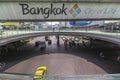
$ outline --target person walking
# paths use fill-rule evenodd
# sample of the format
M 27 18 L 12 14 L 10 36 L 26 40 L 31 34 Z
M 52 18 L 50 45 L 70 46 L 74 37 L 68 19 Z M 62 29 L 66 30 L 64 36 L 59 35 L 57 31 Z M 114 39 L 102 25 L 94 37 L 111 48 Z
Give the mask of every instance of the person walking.
M 67 42 L 69 41 L 65 40 L 64 42 L 65 50 L 67 50 L 68 44 Z

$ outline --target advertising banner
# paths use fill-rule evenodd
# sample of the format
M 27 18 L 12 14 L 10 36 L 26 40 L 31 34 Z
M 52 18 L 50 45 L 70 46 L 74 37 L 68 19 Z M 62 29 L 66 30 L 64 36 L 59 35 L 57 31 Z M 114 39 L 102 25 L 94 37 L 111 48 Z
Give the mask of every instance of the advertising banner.
M 120 17 L 120 5 L 116 3 L 24 3 L 26 2 L 22 3 L 15 2 L 13 3 L 6 3 L 2 2 L 4 3 L 0 3 L 0 20 L 80 20 L 87 19 L 85 20 L 94 19 L 119 19 Z

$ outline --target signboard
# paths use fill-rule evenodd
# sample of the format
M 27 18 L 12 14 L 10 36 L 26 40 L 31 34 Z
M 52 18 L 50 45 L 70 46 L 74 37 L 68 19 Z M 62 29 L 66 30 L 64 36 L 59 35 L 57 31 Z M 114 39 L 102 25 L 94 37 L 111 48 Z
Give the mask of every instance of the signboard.
M 86 20 L 93 19 L 120 19 L 120 5 L 116 3 L 24 3 L 26 2 L 22 3 L 15 2 L 13 3 L 6 3 L 2 2 L 1 4 L 0 2 L 0 20 L 76 20 L 74 19 L 80 20 L 85 19 L 83 20 L 88 19 Z

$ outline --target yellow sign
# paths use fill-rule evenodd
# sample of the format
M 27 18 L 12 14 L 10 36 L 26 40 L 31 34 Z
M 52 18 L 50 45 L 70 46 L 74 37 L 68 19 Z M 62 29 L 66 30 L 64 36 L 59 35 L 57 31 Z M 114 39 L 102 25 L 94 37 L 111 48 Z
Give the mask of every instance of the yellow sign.
M 5 22 L 4 25 L 20 25 L 20 23 L 18 22 Z

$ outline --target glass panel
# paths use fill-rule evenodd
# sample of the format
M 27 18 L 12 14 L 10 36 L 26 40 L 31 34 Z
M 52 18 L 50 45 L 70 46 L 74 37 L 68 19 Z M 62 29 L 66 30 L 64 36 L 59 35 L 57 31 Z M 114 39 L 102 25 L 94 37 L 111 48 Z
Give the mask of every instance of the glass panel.
M 46 75 L 45 80 L 120 80 L 120 74 L 105 74 L 101 75 L 86 75 L 72 76 L 47 76 Z M 25 74 L 27 75 L 23 74 L 22 75 L 20 74 L 0 74 L 0 80 L 33 80 L 33 75 L 29 75 Z M 37 80 L 41 80 L 39 79 L 34 79 Z

